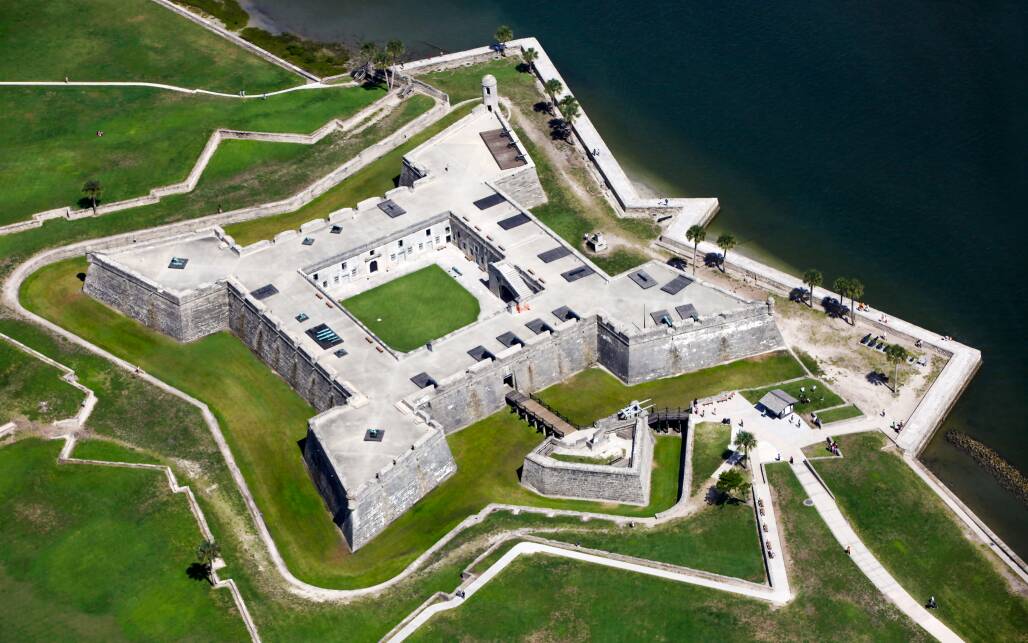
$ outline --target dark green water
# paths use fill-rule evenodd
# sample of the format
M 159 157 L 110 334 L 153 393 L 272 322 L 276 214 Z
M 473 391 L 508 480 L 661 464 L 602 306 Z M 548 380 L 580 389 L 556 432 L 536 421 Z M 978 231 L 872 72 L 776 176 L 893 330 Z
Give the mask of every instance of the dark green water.
M 982 370 L 924 454 L 922 459 L 1022 556 L 1028 553 L 1028 510 L 941 436 L 946 429 L 960 429 L 987 443 L 1023 471 L 1028 471 L 1028 402 L 1024 219 L 1028 205 L 1028 4 L 1020 2 L 677 3 L 629 3 L 610 0 L 547 2 L 534 1 L 384 0 L 374 3 L 321 0 L 249 0 L 269 24 L 312 37 L 354 41 L 400 37 L 419 55 L 486 45 L 497 24 L 509 23 L 517 34 L 538 37 L 607 140 L 634 177 L 675 195 L 719 196 L 723 208 L 713 228 L 731 230 L 742 242 L 741 251 L 796 268 L 819 267 L 829 283 L 838 275 L 858 276 L 866 285 L 866 301 L 913 322 L 952 335 L 984 352 Z

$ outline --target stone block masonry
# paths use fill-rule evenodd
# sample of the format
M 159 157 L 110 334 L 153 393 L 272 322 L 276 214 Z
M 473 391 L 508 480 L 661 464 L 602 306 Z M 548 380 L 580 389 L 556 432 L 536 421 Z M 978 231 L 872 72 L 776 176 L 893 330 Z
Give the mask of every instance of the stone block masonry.
M 183 342 L 189 342 L 228 328 L 228 297 L 224 283 L 207 284 L 182 293 L 167 290 L 146 278 L 122 267 L 107 257 L 102 259 L 91 253 L 87 257 L 90 263 L 83 289 L 86 294 L 129 316 L 146 325 Z

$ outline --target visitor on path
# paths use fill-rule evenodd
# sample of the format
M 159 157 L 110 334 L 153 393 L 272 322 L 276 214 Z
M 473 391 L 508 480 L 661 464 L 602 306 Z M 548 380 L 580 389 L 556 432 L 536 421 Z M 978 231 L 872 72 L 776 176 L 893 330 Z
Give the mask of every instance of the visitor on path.
M 846 550 L 847 555 L 852 555 L 851 545 L 847 545 Z
M 789 461 L 790 465 L 793 465 L 794 463 L 794 457 L 792 456 L 790 456 Z
M 929 609 L 935 609 L 937 608 L 937 604 L 934 595 L 930 596 L 930 597 L 926 606 Z

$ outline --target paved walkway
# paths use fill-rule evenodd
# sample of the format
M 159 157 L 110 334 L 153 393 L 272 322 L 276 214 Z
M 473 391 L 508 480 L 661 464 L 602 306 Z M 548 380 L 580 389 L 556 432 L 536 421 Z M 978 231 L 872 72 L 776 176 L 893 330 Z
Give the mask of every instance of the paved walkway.
M 128 81 L 0 81 L 0 86 L 26 87 L 140 87 L 158 89 L 190 94 L 199 94 L 219 97 L 239 99 L 257 99 L 304 90 L 334 88 L 354 86 L 354 83 L 328 84 L 317 82 L 304 84 L 268 92 L 260 92 L 255 94 L 219 92 L 197 88 L 188 88 L 174 85 L 159 83 Z
M 536 542 L 523 541 L 518 543 L 485 571 L 462 589 L 464 597 L 454 596 L 448 600 L 430 605 L 419 613 L 391 637 L 390 641 L 403 641 L 436 614 L 459 607 L 469 598 L 481 589 L 520 556 L 546 554 L 683 583 L 695 585 L 778 603 L 784 603 L 789 598 L 780 592 L 760 587 L 751 587 L 738 583 L 715 580 L 703 574 L 665 569 L 627 560 L 611 558 L 588 552 Z
M 794 454 L 795 462 L 790 466 L 824 521 L 842 548 L 850 547 L 853 561 L 883 595 L 916 623 L 937 639 L 946 643 L 962 641 L 958 636 L 907 593 L 880 563 L 861 541 L 839 510 L 838 505 L 804 463 L 801 454 Z

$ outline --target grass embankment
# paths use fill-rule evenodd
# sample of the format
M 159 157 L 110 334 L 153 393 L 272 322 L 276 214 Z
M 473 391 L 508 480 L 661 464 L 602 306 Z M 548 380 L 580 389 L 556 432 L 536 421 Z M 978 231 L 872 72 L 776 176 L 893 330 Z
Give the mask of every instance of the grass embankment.
M 618 460 L 625 457 L 624 450 L 619 454 L 604 456 L 586 456 L 557 453 L 550 453 L 549 457 L 555 460 L 571 463 L 601 465 L 609 465 Z
M 387 191 L 397 186 L 403 156 L 416 147 L 470 112 L 475 104 L 469 104 L 457 108 L 404 143 L 366 166 L 320 196 L 296 211 L 230 225 L 224 229 L 240 244 L 247 245 L 260 240 L 273 238 L 279 232 L 298 228 L 302 224 L 314 219 L 323 219 L 336 210 L 347 207 L 353 207 L 366 198 L 383 195 Z M 427 105 L 418 114 L 431 108 L 431 99 L 416 94 L 408 102 L 422 104 L 427 101 Z M 397 127 L 398 123 L 389 129 L 375 127 L 378 136 L 367 143 L 370 144 L 386 136 Z M 413 115 L 404 122 L 414 119 Z
M 458 609 L 437 614 L 412 640 L 512 640 L 526 637 L 548 640 L 844 640 L 915 641 L 926 640 L 925 633 L 885 601 L 840 548 L 814 509 L 801 505 L 806 495 L 786 466 L 774 465 L 768 468 L 789 550 L 791 584 L 797 597 L 782 608 L 722 592 L 547 556 L 520 559 Z M 639 618 L 643 614 L 659 614 L 661 618 Z
M 232 93 L 242 90 L 254 93 L 302 84 L 302 78 L 254 55 L 221 37 L 149 0 L 51 0 L 47 2 L 28 0 L 4 0 L 3 5 L 3 23 L 0 29 L 5 52 L 0 61 L 0 76 L 5 80 L 40 81 L 62 81 L 66 76 L 75 81 L 131 81 L 160 83 Z
M 477 320 L 480 310 L 477 299 L 441 268 L 435 264 L 393 280 L 342 301 L 342 305 L 388 345 L 399 352 L 408 352 Z
M 225 128 L 272 132 L 310 133 L 334 118 L 347 118 L 383 95 L 382 90 L 344 87 L 293 92 L 254 100 L 183 94 L 160 89 L 115 87 L 87 88 L 61 86 L 45 88 L 8 87 L 0 89 L 0 109 L 6 116 L 7 143 L 0 148 L 0 178 L 8 187 L 0 225 L 21 220 L 36 212 L 64 206 L 84 207 L 82 187 L 87 180 L 98 179 L 102 184 L 101 204 L 144 195 L 152 188 L 184 181 L 214 129 Z
M 103 439 L 89 439 L 76 443 L 72 453 L 72 458 L 113 462 L 156 464 L 160 463 L 158 459 L 137 449 L 128 447 L 118 443 Z
M 71 417 L 76 413 L 84 397 L 82 393 L 61 379 L 62 372 L 56 368 L 44 363 L 0 339 L 0 426 L 16 418 L 23 418 L 37 422 L 50 422 Z
M 537 396 L 551 406 L 559 409 L 572 422 L 580 426 L 588 426 L 600 418 L 612 414 L 633 400 L 651 400 L 658 407 L 689 407 L 694 399 L 705 397 L 725 391 L 764 385 L 794 378 L 803 375 L 803 369 L 788 352 L 780 351 L 676 376 L 627 387 L 604 369 L 594 368 L 583 371 L 566 381 L 541 391 Z
M 740 392 L 751 403 L 756 404 L 769 391 L 779 389 L 799 400 L 807 399 L 810 401 L 801 401 L 794 405 L 794 412 L 801 415 L 844 404 L 845 400 L 836 394 L 821 381 L 809 378 L 805 378 L 797 381 Z
M 939 607 L 931 612 L 966 640 L 993 641 L 1021 640 L 1028 631 L 1028 601 L 1011 590 L 1005 577 L 995 569 L 999 563 L 983 544 L 970 542 L 938 496 L 892 451 L 882 451 L 886 441 L 879 433 L 842 436 L 838 441 L 846 458 L 835 460 L 818 460 L 815 466 L 834 493 L 843 511 L 863 541 L 915 600 L 924 602 L 934 595 Z
M 853 404 L 848 405 L 818 413 L 818 416 L 824 426 L 832 423 L 863 416 L 862 411 Z
M 692 428 L 694 433 L 692 462 L 693 466 L 693 472 L 691 493 L 695 494 L 708 485 L 710 477 L 726 458 L 729 451 L 728 447 L 731 437 L 731 426 L 719 423 L 703 422 L 696 425 Z
M 421 79 L 448 93 L 453 102 L 480 95 L 482 75 L 489 73 L 497 78 L 500 94 L 510 99 L 523 118 L 545 138 L 546 151 L 542 150 L 524 132 L 520 132 L 520 138 L 537 167 L 537 174 L 549 201 L 531 211 L 555 232 L 585 254 L 608 274 L 617 274 L 643 263 L 649 259 L 644 253 L 624 247 L 599 255 L 588 252 L 584 245 L 583 234 L 597 230 L 603 230 L 629 240 L 645 244 L 653 240 L 660 229 L 648 220 L 619 218 L 604 198 L 593 180 L 582 167 L 571 163 L 564 163 L 567 176 L 578 184 L 580 191 L 576 193 L 554 166 L 548 154 L 564 155 L 566 143 L 553 141 L 550 137 L 549 121 L 553 117 L 535 107 L 549 100 L 538 89 L 534 75 L 519 71 L 520 57 L 427 74 Z
M 315 412 L 231 334 L 220 333 L 183 345 L 111 310 L 83 294 L 76 274 L 86 269 L 83 259 L 72 259 L 41 269 L 25 281 L 21 301 L 29 308 L 207 403 L 215 414 L 289 568 L 303 580 L 328 586 L 361 586 L 391 577 L 469 514 L 493 501 L 634 515 L 650 515 L 671 506 L 678 497 L 681 439 L 659 437 L 655 449 L 650 507 L 641 508 L 582 501 L 568 501 L 543 498 L 520 486 L 517 475 L 526 454 L 539 443 L 542 437 L 512 415 L 502 411 L 448 438 L 460 471 L 425 498 L 357 553 L 350 555 L 305 470 L 297 443 L 305 436 L 306 421 Z
M 58 465 L 56 460 L 61 444 L 32 439 L 0 448 L 0 514 L 10 518 L 0 521 L 0 592 L 5 597 L 0 603 L 3 637 L 12 640 L 243 640 L 249 637 L 227 591 L 212 589 L 205 579 L 193 580 L 186 575 L 201 535 L 183 496 L 171 494 L 161 473 L 100 466 Z

